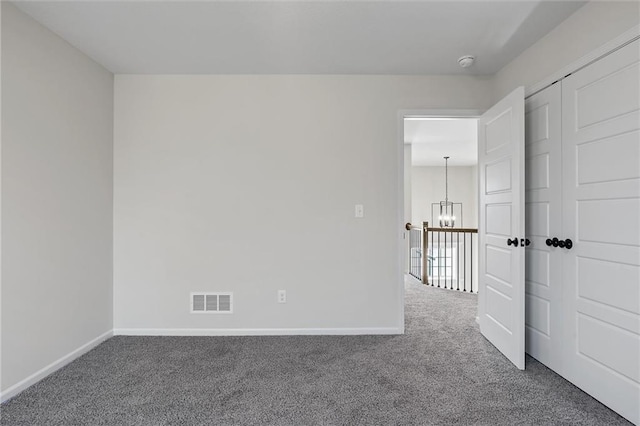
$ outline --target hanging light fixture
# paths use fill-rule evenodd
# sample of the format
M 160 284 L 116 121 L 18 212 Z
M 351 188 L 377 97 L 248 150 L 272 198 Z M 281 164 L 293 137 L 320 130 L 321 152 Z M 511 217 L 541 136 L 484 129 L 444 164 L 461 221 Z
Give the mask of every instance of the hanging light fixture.
M 454 227 L 456 218 L 454 212 L 454 203 L 449 201 L 448 196 L 448 162 L 449 156 L 445 156 L 445 201 L 440 201 L 439 222 L 440 227 Z

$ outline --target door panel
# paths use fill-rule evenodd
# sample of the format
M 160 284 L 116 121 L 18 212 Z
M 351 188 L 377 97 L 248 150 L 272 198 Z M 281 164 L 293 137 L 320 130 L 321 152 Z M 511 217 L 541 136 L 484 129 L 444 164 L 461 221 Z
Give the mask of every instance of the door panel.
M 599 62 L 589 67 L 586 72 L 581 74 L 590 74 L 596 78 L 582 85 L 573 89 L 573 97 L 575 101 L 576 112 L 575 123 L 577 129 L 582 129 L 591 126 L 632 113 L 638 109 L 637 97 L 631 96 L 629 92 L 637 94 L 640 89 L 640 83 L 637 77 L 640 73 L 639 63 L 628 63 L 618 67 L 618 64 L 612 64 L 616 71 L 604 70 L 603 62 Z M 616 60 L 610 56 L 603 60 L 610 63 Z M 596 74 L 598 69 L 603 70 L 607 74 Z M 616 53 L 617 57 L 622 57 Z
M 505 237 L 510 237 L 511 233 L 511 204 L 496 204 L 486 206 L 486 232 L 495 235 L 501 235 Z
M 549 250 L 535 248 L 527 249 L 525 256 L 525 283 L 530 283 L 545 287 L 549 287 L 551 282 L 550 275 L 550 262 L 551 258 L 549 254 Z M 525 305 L 525 309 L 527 309 L 528 305 Z M 554 274 L 554 279 L 557 279 Z M 544 299 L 549 302 L 549 299 Z
M 577 200 L 574 208 L 577 224 L 577 236 L 581 241 L 590 242 L 599 242 L 607 244 L 629 245 L 638 247 L 640 242 L 640 227 L 638 223 L 638 215 L 640 211 L 640 200 L 636 198 L 617 198 L 615 199 L 593 199 Z M 625 224 L 625 226 L 597 226 L 612 222 L 612 215 L 615 223 Z M 590 191 L 580 191 L 585 194 Z
M 525 231 L 528 238 L 535 237 L 542 237 L 546 242 L 546 237 L 550 235 L 550 202 L 542 197 L 538 198 L 542 201 L 529 201 L 532 199 L 537 199 L 531 191 L 527 193 L 526 198 L 525 212 L 527 220 L 526 219 Z M 542 248 L 537 245 L 534 247 Z
M 563 155 L 565 159 L 563 173 L 563 221 L 564 237 L 573 239 L 574 249 L 562 251 L 564 284 L 565 328 L 564 376 L 574 383 L 636 424 L 640 422 L 640 157 L 640 71 L 639 62 L 640 42 L 636 41 L 566 78 L 562 85 L 563 125 Z
M 511 177 L 511 158 L 506 157 L 492 164 L 488 164 L 485 166 L 486 184 L 486 194 L 493 194 L 511 190 L 512 186 Z
M 583 299 L 596 301 L 604 305 L 608 305 L 635 314 L 640 314 L 640 306 L 637 302 L 640 298 L 640 286 L 636 284 L 640 281 L 640 267 L 636 266 L 589 258 L 578 258 L 577 296 Z M 609 278 L 614 276 L 620 279 L 613 281 Z M 602 283 L 608 283 L 604 287 Z
M 617 181 L 621 179 L 633 179 L 638 177 L 637 162 L 634 160 L 640 157 L 640 148 L 637 143 L 640 138 L 640 131 L 633 131 L 631 132 L 602 139 L 579 145 L 577 148 L 577 178 L 579 184 L 599 183 L 613 181 Z M 615 167 L 592 167 L 592 164 L 615 164 Z M 624 152 L 624 156 L 619 155 Z
M 480 195 L 479 200 L 480 223 L 479 232 L 479 298 L 478 303 L 480 328 L 483 335 L 520 369 L 524 369 L 524 248 L 507 245 L 507 238 L 524 238 L 524 88 L 518 88 L 484 114 L 480 119 L 478 125 L 479 154 L 478 161 Z
M 529 330 L 526 332 L 533 331 L 543 334 L 545 336 L 551 336 L 550 321 L 550 303 L 546 300 L 530 294 L 525 294 L 525 303 L 526 309 L 525 322 Z
M 511 250 L 496 247 L 488 246 L 486 250 L 486 274 L 503 286 L 510 288 L 513 286 L 510 284 L 512 273 Z M 505 292 L 510 290 L 503 289 Z
M 528 156 L 526 160 L 526 166 L 525 173 L 526 171 L 525 188 L 526 190 L 545 189 L 549 188 L 550 183 L 549 180 L 549 173 L 550 175 L 549 164 L 550 160 L 548 151 L 545 153 L 533 156 Z
M 562 189 L 561 184 L 562 151 L 561 142 L 561 83 L 556 83 L 543 91 L 527 99 L 525 106 L 525 129 L 526 158 L 525 185 L 526 191 L 525 200 L 527 219 L 526 234 L 532 244 L 526 248 L 526 295 L 525 302 L 526 352 L 550 368 L 560 373 L 562 369 L 562 301 L 561 276 L 562 260 L 560 256 L 561 248 L 550 247 L 546 245 L 547 238 L 562 237 L 561 222 Z

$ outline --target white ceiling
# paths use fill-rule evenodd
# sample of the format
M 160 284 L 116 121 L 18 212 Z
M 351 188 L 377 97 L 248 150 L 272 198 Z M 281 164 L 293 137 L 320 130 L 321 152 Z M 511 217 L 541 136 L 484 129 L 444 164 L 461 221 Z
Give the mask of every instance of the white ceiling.
M 19 1 L 16 5 L 114 73 L 225 74 L 493 74 L 585 3 L 576 1 L 368 1 L 356 0 L 344 1 L 82 1 Z M 468 69 L 460 69 L 456 59 L 465 54 L 477 55 L 477 63 Z
M 412 145 L 412 166 L 445 166 L 444 156 L 449 156 L 449 166 L 468 166 L 477 164 L 477 119 L 405 119 L 404 126 L 404 142 Z

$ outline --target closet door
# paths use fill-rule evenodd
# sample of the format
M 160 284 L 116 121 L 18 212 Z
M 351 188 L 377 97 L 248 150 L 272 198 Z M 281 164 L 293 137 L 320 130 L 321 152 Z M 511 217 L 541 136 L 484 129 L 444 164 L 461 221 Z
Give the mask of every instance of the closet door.
M 547 240 L 562 236 L 561 213 L 562 196 L 561 177 L 562 166 L 561 127 L 561 83 L 559 82 L 527 99 L 525 106 L 525 235 L 532 243 L 526 247 L 525 260 L 525 322 L 526 352 L 555 371 L 561 373 L 562 359 L 562 270 L 561 248 L 547 245 Z
M 636 41 L 566 78 L 562 84 L 563 126 L 563 235 L 573 241 L 572 249 L 562 249 L 564 286 L 563 304 L 565 309 L 565 345 L 564 374 L 567 379 L 633 422 L 640 424 L 640 103 L 639 41 Z

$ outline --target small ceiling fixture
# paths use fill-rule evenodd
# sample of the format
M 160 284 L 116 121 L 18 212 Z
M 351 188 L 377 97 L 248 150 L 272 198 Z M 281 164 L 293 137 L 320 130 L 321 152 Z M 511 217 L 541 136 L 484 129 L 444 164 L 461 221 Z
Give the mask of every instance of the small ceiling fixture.
M 475 57 L 471 55 L 467 55 L 460 57 L 458 60 L 459 65 L 463 68 L 467 68 L 471 66 L 474 62 L 475 61 Z

